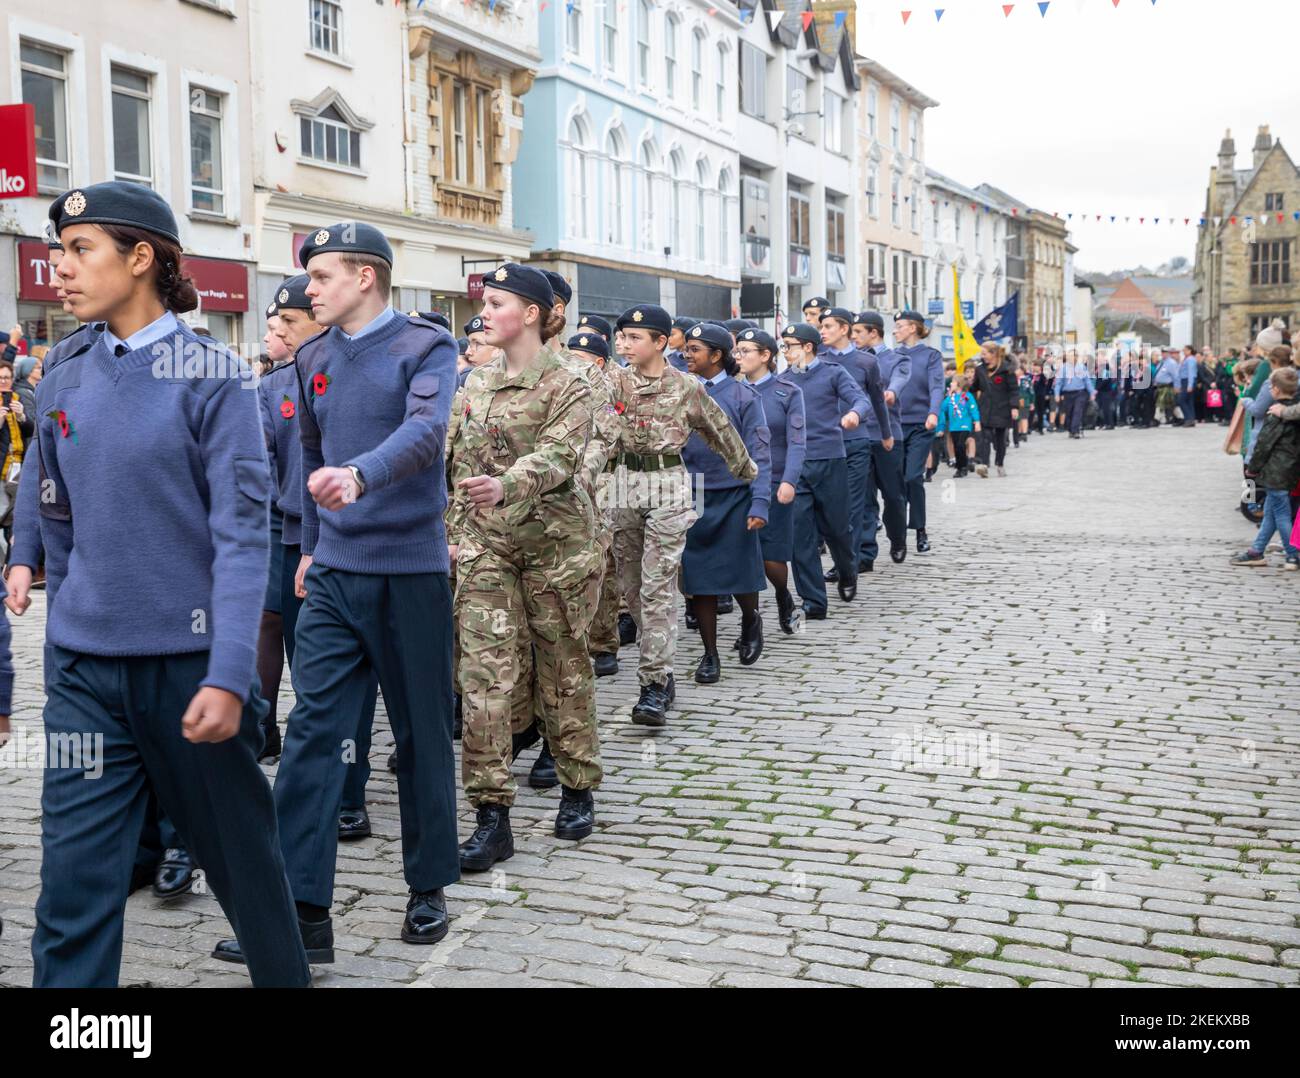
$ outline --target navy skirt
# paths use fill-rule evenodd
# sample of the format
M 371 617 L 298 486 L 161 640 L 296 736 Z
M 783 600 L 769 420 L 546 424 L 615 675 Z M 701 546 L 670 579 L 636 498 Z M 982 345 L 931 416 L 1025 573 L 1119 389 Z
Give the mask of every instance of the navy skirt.
M 774 484 L 772 494 L 767 525 L 758 532 L 763 560 L 782 563 L 790 562 L 793 558 L 794 504 L 783 505 L 778 502 L 776 495 L 779 484 Z
M 752 498 L 750 485 L 719 490 L 706 490 L 703 494 L 704 511 L 687 533 L 682 560 L 682 593 L 688 595 L 713 595 L 746 594 L 764 590 L 766 585 L 759 539 L 762 529 L 756 532 L 747 529 L 748 513 Z
M 283 515 L 273 505 L 270 510 L 270 565 L 264 599 L 263 610 L 268 612 L 281 613 L 281 583 L 284 561 L 284 548 L 282 544 Z

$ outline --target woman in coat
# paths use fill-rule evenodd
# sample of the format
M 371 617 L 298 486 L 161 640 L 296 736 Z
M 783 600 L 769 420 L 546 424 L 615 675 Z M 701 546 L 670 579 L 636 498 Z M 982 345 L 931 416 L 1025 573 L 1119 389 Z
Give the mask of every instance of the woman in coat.
M 1014 361 L 1008 357 L 1003 347 L 991 341 L 983 345 L 981 356 L 975 367 L 973 386 L 982 426 L 987 437 L 978 439 L 977 472 L 981 477 L 988 477 L 989 444 L 992 443 L 999 477 L 1005 475 L 1004 465 L 1008 432 L 1019 417 L 1019 387 Z

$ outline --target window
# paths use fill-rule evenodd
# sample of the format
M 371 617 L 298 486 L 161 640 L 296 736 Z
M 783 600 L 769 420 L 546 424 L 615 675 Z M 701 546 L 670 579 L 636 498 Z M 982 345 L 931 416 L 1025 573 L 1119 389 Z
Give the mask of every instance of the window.
M 718 121 L 724 118 L 727 62 L 727 48 L 720 42 L 716 48 L 715 97 L 715 110 Z
M 954 242 L 960 245 L 961 239 L 961 228 L 962 212 L 959 206 L 954 203 Z
M 224 200 L 222 130 L 223 97 L 210 91 L 192 86 L 190 96 L 191 206 L 196 211 L 225 214 Z
M 771 277 L 771 239 L 769 197 L 769 188 L 766 182 L 754 176 L 743 176 L 741 182 L 741 224 L 744 240 L 744 259 L 742 272 L 750 276 Z
M 453 91 L 452 122 L 452 151 L 453 179 L 457 184 L 467 183 L 468 161 L 466 138 L 467 111 L 466 90 L 462 85 L 456 85 Z
M 937 240 L 939 239 L 940 227 L 940 212 L 938 200 L 934 199 L 932 202 L 933 237 Z
M 844 99 L 827 89 L 824 95 L 823 121 L 825 136 L 825 148 L 829 151 L 841 155 L 844 151 L 843 119 Z
M 641 188 L 639 205 L 642 216 L 642 224 L 640 236 L 641 246 L 646 251 L 655 251 L 657 242 L 655 216 L 654 177 L 659 168 L 658 154 L 653 143 L 645 140 L 641 146 Z
M 488 161 L 488 136 L 490 112 L 490 93 L 485 89 L 477 86 L 474 91 L 474 140 L 473 181 L 476 186 L 484 189 L 487 185 Z
M 591 174 L 592 162 L 590 157 L 587 130 L 581 119 L 574 117 L 570 123 L 568 132 L 569 150 L 569 173 L 566 185 L 569 197 L 568 230 L 572 237 L 587 240 L 590 236 L 591 208 L 590 204 Z
M 671 188 L 669 204 L 669 243 L 673 254 L 680 256 L 683 252 L 682 223 L 682 203 L 683 163 L 680 151 L 673 151 L 670 157 L 670 182 Z
M 891 145 L 893 149 L 897 150 L 901 149 L 900 138 L 901 116 L 901 106 L 900 101 L 896 96 L 891 99 Z
M 867 95 L 867 135 L 874 140 L 877 135 L 877 120 L 878 92 L 874 86 L 869 88 Z
M 664 50 L 665 64 L 665 94 L 670 100 L 675 98 L 676 94 L 677 63 L 676 57 L 679 23 L 678 19 L 670 14 L 665 18 Z
M 872 161 L 868 166 L 866 191 L 867 209 L 869 216 L 874 219 L 879 219 L 878 187 L 879 177 L 879 165 Z
M 116 179 L 152 186 L 151 129 L 150 110 L 151 79 L 145 74 L 115 66 L 111 68 L 114 169 Z
M 718 184 L 718 196 L 719 204 L 717 218 L 718 239 L 717 256 L 719 263 L 729 267 L 733 264 L 733 249 L 734 243 L 729 216 L 728 201 L 732 186 L 731 175 L 724 167 L 720 174 Z
M 703 160 L 697 162 L 696 215 L 696 258 L 702 262 L 706 260 L 707 254 L 707 217 L 705 192 L 708 185 L 708 168 Z
M 919 159 L 919 114 L 913 106 L 909 111 L 909 155 L 914 159 Z
M 575 54 L 581 54 L 582 47 L 583 0 L 568 0 L 566 7 L 565 38 L 568 51 Z
M 611 130 L 606 142 L 607 174 L 606 205 L 604 232 L 605 243 L 622 247 L 626 242 L 624 223 L 624 191 L 627 171 L 622 140 L 616 131 Z
M 1279 320 L 1285 324 L 1288 322 L 1288 316 L 1283 313 L 1251 315 L 1249 336 L 1252 340 L 1258 333 L 1272 325 L 1275 320 Z
M 361 167 L 360 152 L 360 132 L 350 128 L 335 107 L 331 105 L 314 117 L 304 116 L 300 118 L 300 131 L 303 156 L 315 161 L 357 169 Z
M 618 50 L 619 46 L 617 16 L 617 5 L 607 0 L 604 6 L 603 35 L 603 60 L 605 68 L 610 71 L 618 71 Z
M 1250 285 L 1266 285 L 1289 284 L 1291 280 L 1290 265 L 1290 239 L 1251 243 L 1250 260 Z
M 1267 193 L 1265 196 L 1265 210 L 1268 212 L 1279 212 L 1284 210 L 1284 197 L 1283 193 Z
M 792 189 L 789 194 L 789 245 L 811 250 L 811 230 L 810 226 L 811 202 L 808 196 L 801 191 Z
M 650 6 L 647 0 L 639 0 L 638 7 L 637 40 L 638 75 L 639 85 L 644 88 L 649 87 L 651 79 L 650 18 Z
M 740 89 L 740 108 L 744 114 L 766 121 L 766 100 L 767 66 L 769 59 L 766 53 L 749 42 L 742 42 L 740 53 L 741 68 Z
M 913 183 L 911 188 L 910 203 L 910 227 L 913 232 L 919 234 L 920 230 L 920 189 L 919 184 Z
M 697 110 L 702 109 L 703 77 L 703 57 L 704 35 L 702 31 L 696 30 L 692 36 L 691 60 L 692 106 Z
M 68 135 L 66 58 L 64 53 L 24 41 L 20 45 L 20 63 L 22 75 L 22 101 L 34 107 L 38 188 L 65 191 L 70 185 L 70 155 Z
M 906 283 L 902 266 L 901 255 L 895 252 L 892 256 L 891 297 L 891 305 L 897 310 L 903 306 L 903 296 Z
M 842 205 L 828 203 L 826 210 L 826 240 L 828 256 L 842 259 L 846 258 L 846 212 Z
M 977 252 L 981 241 L 981 214 L 978 209 L 974 211 L 974 242 Z
M 794 114 L 803 113 L 808 109 L 807 100 L 807 78 L 794 67 L 787 67 L 786 93 L 786 107 L 788 112 Z M 791 117 L 796 122 L 800 122 L 801 118 L 796 116 Z
M 312 50 L 336 56 L 341 55 L 341 33 L 342 11 L 341 4 L 332 0 L 309 0 L 311 44 Z
M 891 181 L 891 223 L 896 227 L 901 227 L 901 179 L 898 173 L 893 173 Z

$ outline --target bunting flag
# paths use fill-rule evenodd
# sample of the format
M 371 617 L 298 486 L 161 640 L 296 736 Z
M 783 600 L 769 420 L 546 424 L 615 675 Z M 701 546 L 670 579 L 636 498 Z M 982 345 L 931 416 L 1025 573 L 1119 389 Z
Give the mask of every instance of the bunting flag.
M 1002 9 L 1004 13 L 1004 17 L 1008 17 L 1012 11 L 1015 5 L 1013 4 L 1002 4 Z
M 945 9 L 941 8 L 937 8 L 935 11 L 936 22 L 940 21 L 944 13 Z
M 912 13 L 912 10 L 902 10 L 901 13 L 903 23 L 906 25 Z
M 834 18 L 834 29 L 838 30 L 842 28 L 847 18 L 847 12 L 840 11 L 835 13 Z
M 952 266 L 954 296 L 953 303 L 953 344 L 957 373 L 962 372 L 967 361 L 980 353 L 981 349 L 974 336 L 972 331 L 963 314 L 960 297 L 959 276 L 955 262 Z
M 779 9 L 766 12 L 769 23 L 770 32 L 775 32 L 776 28 L 784 18 L 785 14 L 784 10 Z
M 1040 12 L 1040 16 L 1045 17 L 1045 16 L 1050 5 L 1050 0 L 1040 0 L 1037 5 Z
M 1037 0 L 1037 7 L 1041 17 L 1045 19 L 1051 4 L 1051 0 Z M 1017 3 L 999 3 L 1005 19 L 1010 17 Z M 903 23 L 907 25 L 913 13 L 913 9 L 898 9 Z M 1075 0 L 1075 9 L 1080 15 L 1091 0 Z M 947 8 L 934 8 L 936 23 L 942 20 Z M 1112 11 L 1118 8 L 1120 0 L 1112 0 Z M 1158 0 L 1151 0 L 1152 7 L 1156 4 Z M 785 12 L 777 12 L 782 18 Z M 809 13 L 804 13 L 805 19 Z
M 812 23 L 815 14 L 811 11 L 805 11 L 800 15 L 803 31 L 807 32 Z

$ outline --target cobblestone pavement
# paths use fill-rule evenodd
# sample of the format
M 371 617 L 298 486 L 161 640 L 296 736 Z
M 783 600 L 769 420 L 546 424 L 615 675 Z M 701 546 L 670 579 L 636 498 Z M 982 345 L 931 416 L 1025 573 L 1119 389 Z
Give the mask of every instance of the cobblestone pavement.
M 622 673 L 599 683 L 606 782 L 598 797 L 598 832 L 579 845 L 549 835 L 558 796 L 523 788 L 514 814 L 518 854 L 497 871 L 451 888 L 452 934 L 434 949 L 411 948 L 397 938 L 404 902 L 394 778 L 382 768 L 391 744 L 386 724 L 377 729 L 370 803 L 376 838 L 341 848 L 334 916 L 340 961 L 317 970 L 317 985 L 479 985 L 1256 986 L 1300 983 L 1300 725 L 1293 686 L 1300 574 L 1228 566 L 1253 531 L 1235 511 L 1240 465 L 1220 452 L 1219 428 L 1092 433 L 1080 444 L 1053 434 L 1008 454 L 1009 477 L 931 483 L 933 552 L 896 566 L 883 559 L 851 607 L 832 600 L 832 619 L 782 638 L 767 594 L 767 651 L 757 667 L 741 669 L 729 654 L 739 617 L 723 618 L 724 681 L 704 688 L 690 682 L 698 641 L 683 632 L 678 712 L 656 738 L 625 721 L 635 694 L 635 648 L 624 648 Z M 229 928 L 212 896 L 189 896 L 165 907 L 144 891 L 129 901 L 123 983 L 246 985 L 241 973 L 206 956 Z M 29 945 L 39 865 L 39 772 L 0 771 L 0 984 L 30 983 Z M 39 720 L 42 598 L 25 619 L 14 622 L 18 679 L 16 723 Z

